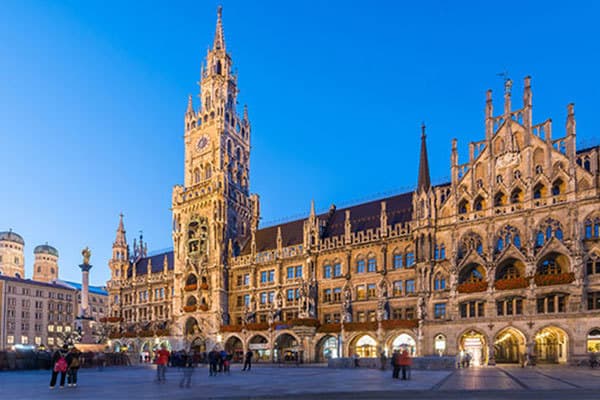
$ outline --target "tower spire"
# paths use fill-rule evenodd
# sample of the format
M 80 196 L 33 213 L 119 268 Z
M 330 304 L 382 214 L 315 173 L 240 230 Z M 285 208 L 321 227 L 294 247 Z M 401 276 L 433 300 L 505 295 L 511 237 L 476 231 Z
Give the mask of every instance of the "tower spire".
M 215 34 L 213 46 L 213 50 L 225 50 L 225 42 L 222 23 L 222 6 L 218 6 L 217 11 L 217 21 Z
M 120 213 L 119 217 L 120 217 L 116 235 L 116 240 L 115 238 L 114 246 L 126 246 L 126 232 L 124 228 L 123 215 L 124 217 L 123 213 Z
M 426 128 L 424 123 L 422 123 L 421 130 L 422 130 L 421 139 L 420 162 L 419 167 L 418 180 L 417 191 L 428 191 L 431 185 L 430 178 L 428 162 L 426 143 Z

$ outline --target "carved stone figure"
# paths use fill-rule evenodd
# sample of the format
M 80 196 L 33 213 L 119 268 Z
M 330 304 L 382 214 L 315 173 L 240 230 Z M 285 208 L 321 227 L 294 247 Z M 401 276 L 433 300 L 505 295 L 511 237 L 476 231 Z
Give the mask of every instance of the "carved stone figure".
M 86 246 L 82 251 L 81 253 L 83 257 L 83 261 L 82 264 L 87 265 L 89 265 L 90 258 L 92 253 L 90 249 Z

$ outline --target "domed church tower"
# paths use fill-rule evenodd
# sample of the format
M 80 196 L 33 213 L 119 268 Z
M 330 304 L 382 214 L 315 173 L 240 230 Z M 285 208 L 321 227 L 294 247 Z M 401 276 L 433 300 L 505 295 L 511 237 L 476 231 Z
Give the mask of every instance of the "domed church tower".
M 34 253 L 33 280 L 43 282 L 51 282 L 58 279 L 58 274 L 59 270 L 58 263 L 59 254 L 56 248 L 47 244 L 35 246 Z

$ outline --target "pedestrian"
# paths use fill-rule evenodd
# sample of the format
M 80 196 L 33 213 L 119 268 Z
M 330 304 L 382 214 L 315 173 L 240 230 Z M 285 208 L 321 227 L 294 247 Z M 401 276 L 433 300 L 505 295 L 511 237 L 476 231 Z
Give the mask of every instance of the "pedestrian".
M 412 364 L 412 360 L 407 350 L 404 350 L 401 355 L 400 358 L 399 362 L 402 372 L 402 380 L 407 380 L 407 371 L 408 373 L 408 379 L 410 379 L 410 368 Z
M 352 357 L 354 362 L 354 367 L 357 368 L 359 367 L 359 355 L 356 353 L 354 353 Z
M 78 371 L 80 367 L 80 358 L 81 354 L 76 347 L 73 347 L 66 356 L 66 360 L 68 365 L 67 374 L 67 383 L 68 387 L 77 387 Z
M 471 353 L 467 352 L 465 356 L 465 360 L 466 368 L 468 368 L 470 367 L 470 363 L 472 359 L 472 357 Z
M 398 350 L 396 350 L 393 352 L 391 364 L 393 368 L 393 376 L 392 374 L 393 379 L 399 379 L 400 365 L 400 354 Z
M 53 355 L 51 362 L 52 368 L 52 374 L 50 384 L 50 389 L 54 389 L 57 379 L 59 372 L 60 374 L 60 389 L 64 388 L 65 381 L 68 365 L 66 359 L 67 354 L 68 350 L 68 346 L 64 345 L 61 349 L 56 350 Z
M 209 376 L 215 376 L 217 375 L 217 371 L 219 359 L 219 354 L 214 347 L 209 353 L 208 355 L 209 367 Z
M 219 372 L 222 373 L 226 372 L 225 369 L 225 363 L 227 356 L 227 352 L 223 349 L 222 349 L 219 354 Z
M 383 371 L 385 371 L 385 366 L 387 359 L 386 361 L 386 356 L 384 351 L 381 351 L 380 356 L 380 369 Z
M 103 371 L 106 361 L 105 353 L 104 352 L 100 352 L 98 353 L 97 354 L 97 361 L 98 369 L 99 371 Z
M 225 355 L 223 358 L 223 363 L 224 373 L 227 373 L 229 376 L 230 374 L 230 368 L 231 360 L 232 356 L 226 352 L 225 351 Z
M 462 360 L 462 351 L 461 351 L 456 354 L 455 362 L 456 360 L 456 368 L 459 369 L 461 368 Z
M 157 375 L 157 379 L 156 379 L 158 383 L 166 383 L 166 372 L 167 366 L 169 361 L 170 353 L 167 349 L 165 344 L 162 344 L 160 349 L 156 353 Z
M 253 354 L 254 353 L 250 350 L 249 350 L 246 352 L 244 365 L 242 371 L 246 371 L 246 368 L 249 372 L 251 370 Z
M 185 387 L 190 388 L 191 386 L 191 380 L 195 364 L 194 359 L 192 354 L 188 352 L 182 351 L 181 360 L 182 358 L 182 378 L 180 384 L 181 388 Z

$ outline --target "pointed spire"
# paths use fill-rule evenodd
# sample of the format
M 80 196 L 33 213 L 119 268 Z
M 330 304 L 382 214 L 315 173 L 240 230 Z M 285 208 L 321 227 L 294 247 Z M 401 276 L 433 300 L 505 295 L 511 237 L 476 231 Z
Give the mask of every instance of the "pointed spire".
M 511 101 L 511 95 L 512 85 L 513 83 L 511 79 L 507 78 L 505 79 L 504 106 L 504 113 L 507 120 L 512 110 Z
M 126 246 L 126 232 L 124 228 L 123 215 L 124 217 L 123 213 L 120 213 L 120 217 L 115 240 L 113 246 Z
M 429 170 L 427 153 L 426 142 L 425 124 L 423 122 L 422 127 L 421 143 L 420 160 L 419 168 L 418 179 L 417 191 L 421 192 L 421 191 L 425 192 L 428 191 L 431 185 L 430 178 Z
M 217 20 L 216 29 L 213 47 L 213 50 L 225 50 L 225 42 L 222 23 L 222 6 L 217 7 Z
M 316 214 L 315 211 L 315 204 L 314 199 L 311 200 L 310 213 L 310 217 L 313 218 L 314 218 Z
M 188 98 L 188 102 L 187 106 L 186 115 L 191 116 L 193 116 L 194 112 L 193 106 L 193 102 L 192 95 L 189 95 Z
M 243 116 L 243 120 L 245 121 L 249 121 L 248 111 L 248 107 L 247 104 L 244 104 Z
M 571 136 L 576 134 L 576 124 L 574 107 L 574 103 L 570 103 L 567 107 L 568 111 L 566 127 L 567 133 L 567 135 Z

